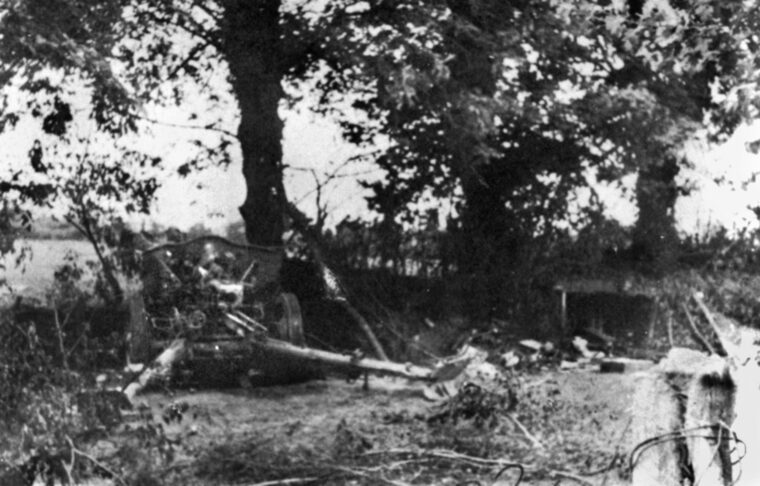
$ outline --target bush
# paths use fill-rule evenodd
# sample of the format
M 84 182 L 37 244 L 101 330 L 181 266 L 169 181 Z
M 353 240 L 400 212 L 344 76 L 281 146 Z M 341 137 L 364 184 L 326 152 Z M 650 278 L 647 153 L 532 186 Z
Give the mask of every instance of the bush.
M 11 463 L 32 465 L 34 474 L 40 473 L 46 480 L 53 478 L 66 479 L 64 467 L 66 460 L 60 452 L 69 449 L 70 439 L 84 426 L 75 411 L 73 396 L 76 390 L 81 389 L 81 378 L 76 374 L 62 370 L 53 365 L 51 357 L 41 346 L 34 324 L 21 325 L 6 317 L 0 320 L 0 381 L 3 385 L 0 389 L 0 459 Z

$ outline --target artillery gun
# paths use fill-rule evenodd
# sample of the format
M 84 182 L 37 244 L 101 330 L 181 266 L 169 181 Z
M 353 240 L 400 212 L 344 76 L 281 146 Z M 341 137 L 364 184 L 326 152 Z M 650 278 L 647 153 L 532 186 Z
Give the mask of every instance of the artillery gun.
M 142 378 L 131 388 L 136 390 L 151 381 L 161 368 L 171 368 L 175 361 L 197 364 L 191 368 L 206 372 L 219 366 L 209 366 L 210 362 L 243 364 L 247 375 L 263 379 L 262 383 L 282 383 L 312 378 L 326 368 L 389 374 L 428 381 L 446 379 L 456 375 L 466 364 L 467 359 L 456 358 L 439 363 L 433 368 L 364 357 L 363 353 L 343 354 L 307 347 L 300 305 L 296 296 L 283 290 L 280 279 L 284 255 L 283 249 L 239 244 L 217 236 L 204 236 L 183 242 L 163 244 L 146 248 L 142 253 L 142 284 L 139 291 L 129 292 L 130 322 L 128 332 L 129 356 L 132 362 L 148 363 L 155 357 L 154 364 L 143 369 Z M 216 375 L 228 378 L 242 371 L 239 366 L 234 370 L 222 370 Z

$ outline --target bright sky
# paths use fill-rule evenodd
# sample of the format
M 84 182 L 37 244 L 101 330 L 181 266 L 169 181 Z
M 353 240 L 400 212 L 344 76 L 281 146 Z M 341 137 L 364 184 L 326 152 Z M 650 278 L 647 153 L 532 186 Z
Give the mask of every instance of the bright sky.
M 741 127 L 727 143 L 717 147 L 695 147 L 689 151 L 695 167 L 682 170 L 680 177 L 695 187 L 691 195 L 679 198 L 676 207 L 676 216 L 679 227 L 684 233 L 705 232 L 722 225 L 730 229 L 739 229 L 748 226 L 757 226 L 758 222 L 748 206 L 760 205 L 760 182 L 750 182 L 754 174 L 760 173 L 760 155 L 752 154 L 745 149 L 745 144 L 760 137 L 760 123 L 752 127 Z M 216 169 L 195 178 L 208 180 L 207 187 L 201 190 L 194 188 L 191 182 L 177 179 L 167 181 L 155 219 L 164 224 L 172 223 L 185 227 L 197 222 L 199 214 L 218 215 L 208 221 L 229 222 L 238 218 L 237 208 L 245 195 L 244 183 L 240 175 L 240 164 L 238 160 L 226 171 Z M 284 140 L 284 159 L 287 166 L 310 167 L 321 172 L 328 172 L 358 151 L 341 140 L 336 126 L 329 121 L 307 113 L 287 113 Z M 327 197 L 330 214 L 329 222 L 335 224 L 348 215 L 354 216 L 368 213 L 363 199 L 366 193 L 351 176 L 331 183 Z M 624 182 L 624 190 L 608 187 L 597 188 L 610 214 L 625 224 L 634 224 L 637 208 L 626 194 L 632 194 L 636 177 L 627 177 Z M 314 181 L 312 174 L 289 169 L 286 180 L 288 195 L 310 214 L 315 214 Z M 360 172 L 364 178 L 380 177 L 381 173 L 370 166 L 346 166 L 345 174 Z M 192 194 L 198 211 L 187 211 L 184 207 L 163 201 L 181 200 L 183 194 Z M 724 177 L 724 182 L 715 182 Z
M 314 174 L 305 169 L 313 169 L 320 181 L 337 168 L 345 177 L 333 179 L 325 189 L 323 198 L 329 211 L 328 225 L 335 224 L 345 217 L 368 214 L 364 200 L 367 192 L 357 184 L 355 175 L 367 179 L 381 178 L 381 172 L 368 163 L 354 163 L 338 168 L 348 159 L 361 151 L 341 140 L 337 126 L 332 121 L 302 110 L 281 112 L 285 120 L 284 141 L 284 162 L 289 168 L 286 173 L 286 187 L 289 197 L 312 217 L 316 212 L 316 198 Z M 739 229 L 748 225 L 757 226 L 757 220 L 747 206 L 760 205 L 760 182 L 751 182 L 752 176 L 760 171 L 760 155 L 755 155 L 745 150 L 745 144 L 760 137 L 760 122 L 752 127 L 742 126 L 727 143 L 718 147 L 697 147 L 689 150 L 696 167 L 682 171 L 681 177 L 691 182 L 695 189 L 690 196 L 680 198 L 675 209 L 680 230 L 688 233 L 709 231 L 721 224 L 730 229 Z M 233 162 L 227 169 L 213 168 L 184 179 L 172 173 L 164 178 L 155 213 L 150 218 L 163 225 L 186 229 L 199 222 L 218 231 L 239 218 L 237 209 L 246 194 L 239 154 L 235 153 Z M 197 131 L 170 127 L 154 126 L 152 137 L 142 137 L 138 142 L 140 146 L 163 156 L 169 167 L 176 167 L 192 153 L 186 140 L 198 136 Z M 27 163 L 26 153 L 38 133 L 35 122 L 21 122 L 17 130 L 0 136 L 0 160 L 7 169 Z M 625 224 L 632 224 L 636 216 L 636 205 L 617 188 L 599 187 L 598 191 L 611 215 Z M 636 177 L 627 177 L 624 186 L 632 193 Z M 163 120 L 174 123 L 175 117 L 170 113 Z M 150 220 L 145 218 L 140 221 L 150 225 Z M 715 182 L 720 178 L 725 178 L 724 183 Z
M 687 180 L 692 181 L 696 189 L 692 195 L 680 198 L 676 206 L 676 216 L 682 229 L 689 232 L 702 232 L 710 230 L 721 224 L 731 230 L 747 227 L 758 227 L 757 217 L 747 207 L 760 205 L 760 181 L 752 181 L 760 171 L 760 156 L 746 150 L 745 145 L 760 138 L 760 121 L 750 126 L 741 126 L 726 144 L 707 150 L 695 150 L 690 155 L 694 160 L 695 169 L 682 171 Z M 720 183 L 721 177 L 726 179 Z
M 133 146 L 162 157 L 168 170 L 163 174 L 155 213 L 149 217 L 162 225 L 185 229 L 200 222 L 217 231 L 222 231 L 226 225 L 240 219 L 237 209 L 245 197 L 245 186 L 241 173 L 240 153 L 234 150 L 232 164 L 226 169 L 214 168 L 180 179 L 175 169 L 195 154 L 191 139 L 201 138 L 211 143 L 219 137 L 216 133 L 177 127 L 172 125 L 220 123 L 220 127 L 231 132 L 236 132 L 236 112 L 233 99 L 222 101 L 215 113 L 198 109 L 200 118 L 189 123 L 190 110 L 187 106 L 149 111 L 146 115 L 162 123 L 150 125 L 150 134 L 131 140 Z M 310 216 L 316 215 L 316 178 L 324 182 L 329 174 L 339 174 L 323 188 L 323 200 L 328 212 L 327 226 L 336 224 L 346 217 L 369 215 L 363 198 L 370 194 L 357 183 L 357 178 L 373 180 L 383 176 L 380 170 L 368 163 L 344 162 L 363 151 L 343 141 L 334 121 L 314 114 L 304 104 L 298 109 L 280 111 L 285 123 L 283 144 L 287 194 Z M 695 168 L 682 171 L 681 177 L 694 186 L 691 196 L 680 198 L 675 209 L 679 227 L 684 233 L 704 232 L 721 225 L 733 230 L 759 224 L 748 206 L 760 205 L 760 182 L 749 182 L 760 169 L 760 155 L 750 154 L 744 144 L 760 138 L 760 122 L 751 127 L 742 126 L 727 143 L 718 147 L 694 146 L 687 150 Z M 6 177 L 13 169 L 28 166 L 27 152 L 36 138 L 41 137 L 38 120 L 22 120 L 15 130 L 0 135 L 0 177 Z M 627 177 L 624 185 L 627 191 L 608 187 L 597 188 L 609 214 L 625 224 L 633 224 L 637 210 L 631 198 L 636 177 Z M 87 96 L 75 101 L 74 112 L 87 110 Z M 77 129 L 89 134 L 86 120 Z M 150 220 L 143 218 L 134 222 L 150 226 Z M 726 179 L 721 184 L 715 182 L 720 178 Z
M 163 174 L 155 213 L 149 217 L 162 225 L 186 229 L 199 222 L 217 231 L 240 218 L 237 208 L 245 198 L 245 186 L 241 173 L 240 153 L 235 151 L 232 164 L 225 170 L 216 167 L 181 179 L 175 169 L 194 155 L 195 150 L 190 141 L 199 137 L 212 144 L 219 134 L 169 126 L 175 124 L 205 125 L 211 123 L 231 132 L 236 132 L 237 112 L 226 83 L 226 70 L 221 66 L 209 75 L 208 84 L 222 99 L 215 110 L 203 109 L 200 94 L 190 93 L 182 107 L 148 110 L 146 115 L 163 123 L 150 125 L 151 135 L 132 140 L 133 146 L 162 157 L 168 170 Z M 316 178 L 323 182 L 329 174 L 339 174 L 323 190 L 323 200 L 328 212 L 327 226 L 334 225 L 346 217 L 368 215 L 364 198 L 369 193 L 357 184 L 357 177 L 373 180 L 383 176 L 379 170 L 368 163 L 343 165 L 346 160 L 360 153 L 358 149 L 342 141 L 336 124 L 329 119 L 317 117 L 302 105 L 300 110 L 280 110 L 285 123 L 283 145 L 287 196 L 311 217 L 316 214 Z M 760 138 L 760 123 L 752 127 L 741 127 L 729 142 L 719 147 L 695 147 L 688 151 L 696 167 L 682 171 L 681 177 L 695 185 L 691 196 L 679 198 L 676 209 L 677 225 L 686 233 L 705 231 L 720 224 L 734 230 L 758 222 L 747 206 L 760 204 L 760 186 L 755 182 L 745 185 L 760 168 L 760 156 L 745 151 L 745 143 Z M 28 166 L 27 152 L 36 138 L 40 137 L 38 121 L 22 120 L 17 129 L 0 135 L 0 178 L 5 177 L 14 169 Z M 619 188 L 601 187 L 597 189 L 611 216 L 631 225 L 636 218 L 636 206 L 631 200 L 636 177 L 626 177 L 623 192 Z M 87 96 L 75 101 L 74 112 L 87 110 Z M 647 5 L 663 8 L 666 3 L 652 0 Z M 192 111 L 198 113 L 198 119 L 190 122 Z M 716 184 L 718 178 L 725 178 L 727 182 Z M 135 222 L 151 224 L 144 218 Z M 119 66 L 113 66 L 118 75 Z
M 322 182 L 332 173 L 343 175 L 331 181 L 324 187 L 322 199 L 328 210 L 328 225 L 335 225 L 347 216 L 354 216 L 367 209 L 363 199 L 369 193 L 357 184 L 354 175 L 371 180 L 380 176 L 380 171 L 372 165 L 355 162 L 340 168 L 347 159 L 364 152 L 342 141 L 337 126 L 329 120 L 321 119 L 306 111 L 296 112 L 283 112 L 285 123 L 283 143 L 284 156 L 283 161 L 286 167 L 286 189 L 289 199 L 298 203 L 299 207 L 313 217 L 316 213 L 316 187 L 315 176 Z M 187 180 L 175 176 L 167 180 L 160 192 L 156 212 L 153 218 L 161 224 L 187 228 L 198 222 L 217 228 L 239 219 L 238 207 L 242 204 L 245 194 L 245 185 L 241 172 L 241 156 L 236 153 L 232 164 L 225 170 L 216 168 L 192 175 Z M 167 157 L 182 157 L 181 153 L 168 151 Z M 197 187 L 198 183 L 204 184 L 202 188 Z M 317 174 L 310 173 L 312 168 Z
M 701 145 L 691 147 L 687 152 L 694 166 L 682 169 L 679 175 L 679 182 L 693 188 L 691 195 L 679 197 L 675 209 L 677 226 L 682 233 L 690 234 L 711 232 L 722 226 L 731 231 L 737 231 L 743 228 L 757 228 L 760 224 L 749 207 L 760 205 L 760 181 L 753 181 L 754 175 L 760 173 L 760 156 L 747 151 L 744 144 L 760 139 L 760 122 L 750 126 L 743 126 L 723 145 L 712 147 Z M 609 214 L 627 225 L 633 224 L 637 215 L 637 208 L 628 195 L 634 195 L 636 176 L 627 176 L 622 183 L 623 188 L 601 187 L 596 189 L 604 202 Z
M 190 141 L 197 138 L 212 144 L 219 140 L 218 134 L 210 131 L 182 128 L 174 125 L 205 125 L 207 121 L 188 122 L 188 109 L 167 109 L 149 110 L 148 116 L 161 123 L 146 123 L 150 133 L 128 139 L 127 144 L 162 158 L 165 169 L 160 178 L 161 185 L 154 214 L 135 218 L 134 223 L 149 226 L 154 221 L 164 226 L 173 226 L 184 230 L 199 222 L 221 233 L 226 225 L 240 219 L 238 208 L 245 198 L 245 185 L 241 172 L 241 156 L 238 149 L 233 150 L 232 163 L 225 169 L 216 167 L 193 173 L 185 179 L 176 174 L 176 168 L 194 156 L 197 150 Z M 289 198 L 310 216 L 316 215 L 317 180 L 323 185 L 321 201 L 328 214 L 327 225 L 335 225 L 347 216 L 356 216 L 366 211 L 364 198 L 369 192 L 359 186 L 356 179 L 374 180 L 382 174 L 374 165 L 356 161 L 345 164 L 348 159 L 367 152 L 342 141 L 337 125 L 333 121 L 319 117 L 302 108 L 280 111 L 285 123 L 283 143 L 286 187 Z M 54 139 L 41 133 L 39 120 L 22 119 L 14 130 L 0 134 L 0 178 L 9 176 L 14 170 L 27 169 L 29 163 L 27 154 L 35 139 L 41 138 L 47 150 Z M 78 121 L 77 110 L 86 111 L 86 97 L 82 96 L 74 105 L 75 121 L 69 132 L 84 134 L 93 133 L 88 121 Z M 236 131 L 235 110 L 210 116 L 221 121 L 221 127 L 232 132 Z M 109 150 L 101 145 L 98 149 Z

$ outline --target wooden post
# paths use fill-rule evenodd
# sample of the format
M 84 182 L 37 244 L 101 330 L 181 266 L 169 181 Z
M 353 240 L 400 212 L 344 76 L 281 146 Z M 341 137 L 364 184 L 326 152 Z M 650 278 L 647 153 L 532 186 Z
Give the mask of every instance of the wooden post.
M 713 355 L 708 364 L 695 374 L 687 392 L 687 401 L 684 424 L 687 445 L 694 474 L 694 483 L 703 486 L 732 486 L 732 465 L 730 455 L 730 432 L 726 427 L 734 422 L 734 412 L 736 388 L 728 362 Z
M 759 336 L 756 330 L 738 325 L 725 316 L 709 310 L 698 294 L 694 298 L 717 335 L 723 351 L 729 351 L 728 357 L 718 356 L 698 331 L 686 306 L 682 306 L 697 339 L 713 353 L 709 355 L 685 348 L 672 348 L 665 359 L 651 372 L 643 376 L 634 401 L 634 417 L 633 432 L 635 443 L 656 444 L 660 454 L 640 455 L 634 465 L 632 475 L 634 486 L 682 484 L 686 479 L 680 466 L 686 462 L 692 465 L 695 486 L 726 486 L 731 485 L 752 486 L 760 484 L 760 418 L 756 410 L 760 397 L 760 369 L 756 357 L 760 350 L 756 344 Z M 680 443 L 684 452 L 672 455 L 671 444 Z M 685 397 L 685 403 L 672 399 L 679 396 Z M 663 434 L 671 434 L 667 440 L 662 440 Z
M 659 372 L 643 374 L 639 377 L 632 404 L 632 433 L 634 444 L 641 444 L 652 438 L 675 432 L 681 428 L 680 407 L 676 392 L 666 380 L 666 374 Z M 680 468 L 681 459 L 678 450 L 678 444 L 674 440 L 653 444 L 638 451 L 632 473 L 632 486 L 682 486 Z

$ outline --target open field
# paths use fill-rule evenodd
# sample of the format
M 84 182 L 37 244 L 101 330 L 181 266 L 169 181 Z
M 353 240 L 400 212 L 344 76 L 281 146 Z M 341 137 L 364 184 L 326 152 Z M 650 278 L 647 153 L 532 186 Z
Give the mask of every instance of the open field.
M 26 297 L 43 298 L 46 290 L 50 287 L 53 280 L 53 274 L 57 267 L 64 263 L 67 254 L 75 255 L 79 264 L 83 267 L 85 262 L 96 258 L 94 250 L 88 242 L 81 240 L 20 240 L 15 243 L 16 252 L 5 256 L 2 262 L 6 268 L 0 269 L 0 281 L 4 281 L 8 285 L 0 290 L 0 295 L 6 295 L 10 292 Z M 22 253 L 26 256 L 18 266 L 16 260 Z

